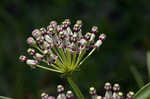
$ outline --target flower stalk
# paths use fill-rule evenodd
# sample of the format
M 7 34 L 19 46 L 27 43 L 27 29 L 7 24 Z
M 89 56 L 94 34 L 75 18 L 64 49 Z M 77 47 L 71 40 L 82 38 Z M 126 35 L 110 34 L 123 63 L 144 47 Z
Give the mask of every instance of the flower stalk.
M 73 80 L 71 76 L 70 78 L 68 75 L 67 80 L 68 82 L 74 91 L 78 98 L 79 99 L 84 99 L 84 97 L 82 93 L 76 84 Z

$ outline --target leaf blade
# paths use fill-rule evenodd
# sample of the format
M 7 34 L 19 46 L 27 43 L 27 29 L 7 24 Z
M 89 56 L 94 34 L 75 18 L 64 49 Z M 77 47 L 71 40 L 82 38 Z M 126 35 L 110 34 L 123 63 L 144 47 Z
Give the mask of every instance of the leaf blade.
M 133 99 L 150 99 L 150 83 L 147 84 L 138 91 L 135 95 Z

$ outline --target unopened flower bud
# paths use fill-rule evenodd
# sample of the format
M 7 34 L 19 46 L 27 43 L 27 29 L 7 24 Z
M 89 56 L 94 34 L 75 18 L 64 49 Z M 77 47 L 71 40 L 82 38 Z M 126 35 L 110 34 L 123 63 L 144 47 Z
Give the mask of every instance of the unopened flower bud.
M 87 43 L 88 42 L 84 39 L 82 39 L 78 42 L 82 45 L 86 45 Z
M 92 40 L 93 42 L 95 38 L 95 34 L 91 34 L 90 41 L 89 39 L 90 43 Z
M 73 94 L 72 91 L 67 91 L 66 96 L 67 99 L 72 99 L 73 98 Z
M 101 34 L 99 37 L 99 38 L 95 44 L 94 47 L 96 48 L 101 47 L 99 46 L 103 43 L 102 42 L 106 37 L 106 35 L 105 34 Z
M 62 26 L 64 30 L 67 29 L 68 25 L 66 21 L 63 21 L 62 24 Z
M 108 82 L 106 83 L 105 84 L 104 88 L 106 91 L 110 91 L 112 88 L 111 84 Z
M 27 61 L 27 57 L 22 55 L 18 58 L 23 62 L 26 62 Z
M 26 64 L 32 67 L 33 68 L 35 68 L 38 62 L 35 60 L 33 60 L 27 59 Z
M 57 28 L 58 33 L 59 32 L 63 31 L 63 29 L 61 25 L 58 25 Z
M 114 84 L 113 89 L 114 92 L 118 92 L 120 89 L 120 88 L 119 84 Z
M 32 32 L 32 36 L 35 38 L 39 38 L 37 37 L 41 36 L 41 33 L 39 29 L 34 29 Z
M 93 26 L 91 30 L 92 33 L 97 34 L 98 32 L 98 27 L 97 26 Z
M 135 92 L 130 91 L 127 95 L 127 99 L 133 99 L 134 93 Z
M 106 35 L 105 34 L 101 34 L 99 37 L 99 40 L 103 41 L 106 37 Z
M 36 42 L 33 37 L 29 37 L 28 39 L 27 37 L 27 44 L 28 44 L 32 46 L 36 45 Z
M 64 87 L 62 85 L 58 85 L 57 88 L 57 92 L 60 93 L 64 93 Z
M 52 28 L 56 28 L 57 26 L 57 22 L 55 21 L 51 21 L 50 24 Z
M 77 19 L 76 24 L 81 25 L 82 25 L 82 20 L 78 20 Z
M 93 87 L 91 87 L 89 92 L 92 96 L 95 95 L 96 95 L 96 89 Z
M 49 97 L 47 93 L 42 93 L 41 96 L 42 99 L 48 99 L 48 97 Z
M 123 99 L 123 94 L 124 93 L 120 92 L 118 94 L 118 99 Z
M 91 34 L 92 33 L 87 32 L 84 38 L 88 41 L 90 40 Z
M 45 57 L 44 56 L 38 53 L 35 54 L 36 59 L 40 61 L 41 60 Z
M 35 50 L 31 48 L 30 48 L 26 51 L 32 56 L 36 55 L 35 54 Z
M 46 29 L 42 27 L 41 29 L 40 27 L 41 34 L 43 35 L 47 34 L 47 33 Z
M 42 36 L 40 36 L 36 39 L 39 44 L 42 44 L 44 41 L 44 37 Z
M 94 43 L 94 48 L 96 48 L 101 47 L 99 46 L 103 43 L 102 42 L 101 40 L 97 40 L 95 44 Z
M 69 19 L 65 19 L 67 26 L 68 28 L 71 24 L 71 23 Z
M 79 25 L 77 24 L 75 24 L 73 28 L 74 32 L 78 32 L 79 30 Z

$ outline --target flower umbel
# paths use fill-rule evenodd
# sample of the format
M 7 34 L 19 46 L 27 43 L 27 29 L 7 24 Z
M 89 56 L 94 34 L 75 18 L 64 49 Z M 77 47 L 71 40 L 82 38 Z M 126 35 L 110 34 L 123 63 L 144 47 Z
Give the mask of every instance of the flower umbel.
M 120 88 L 119 84 L 114 84 L 112 88 L 111 84 L 108 82 L 106 82 L 104 88 L 105 92 L 104 96 L 102 96 L 98 95 L 95 88 L 93 87 L 92 86 L 89 90 L 90 96 L 91 94 L 91 99 L 133 99 L 134 93 L 135 92 L 129 91 L 126 95 L 126 96 L 122 94 L 124 93 L 120 92 Z M 58 85 L 57 88 L 57 90 L 58 94 L 56 98 L 53 96 L 49 96 L 48 94 L 44 93 L 41 94 L 41 98 L 44 99 L 77 99 L 72 97 L 74 96 L 72 92 L 73 91 L 68 90 L 70 91 L 66 91 L 68 92 L 65 94 L 64 87 L 62 85 Z
M 20 58 L 20 60 L 33 68 L 39 67 L 40 68 L 64 74 L 69 73 L 69 74 L 77 70 L 84 61 L 98 48 L 99 48 L 106 36 L 104 35 L 106 34 L 100 34 L 97 41 L 95 41 L 96 35 L 97 33 L 98 35 L 98 28 L 97 26 L 93 26 L 90 32 L 87 32 L 84 36 L 82 33 L 82 28 L 81 30 L 82 25 L 82 21 L 81 20 L 77 20 L 76 24 L 73 26 L 73 30 L 71 30 L 71 23 L 69 19 L 65 19 L 59 26 L 56 21 L 51 21 L 49 25 L 45 28 L 36 29 L 32 31 L 32 37 L 30 37 L 27 39 L 27 43 L 33 48 L 29 48 L 27 51 L 33 58 L 34 59 L 30 59 L 25 56 L 21 55 Z M 41 65 L 42 62 L 46 64 L 45 65 Z

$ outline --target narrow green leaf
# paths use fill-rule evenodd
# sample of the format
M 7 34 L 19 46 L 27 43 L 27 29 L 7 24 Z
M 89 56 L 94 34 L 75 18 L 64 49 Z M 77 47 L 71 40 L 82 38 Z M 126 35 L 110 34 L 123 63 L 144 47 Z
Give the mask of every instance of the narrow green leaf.
M 132 73 L 140 89 L 143 85 L 144 87 L 144 82 L 141 76 L 141 75 L 135 67 L 136 66 L 130 66 L 131 73 Z
M 14 98 L 4 97 L 5 96 L 0 96 L 0 99 L 12 99 Z
M 147 84 L 138 91 L 135 95 L 133 99 L 150 99 L 150 83 Z
M 150 51 L 148 51 L 147 54 L 147 65 L 149 77 L 150 80 Z

